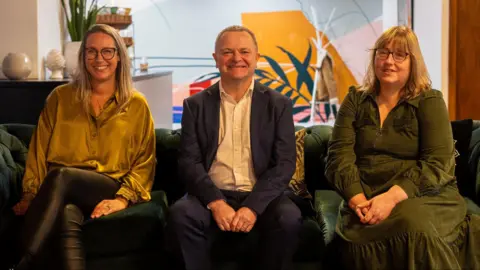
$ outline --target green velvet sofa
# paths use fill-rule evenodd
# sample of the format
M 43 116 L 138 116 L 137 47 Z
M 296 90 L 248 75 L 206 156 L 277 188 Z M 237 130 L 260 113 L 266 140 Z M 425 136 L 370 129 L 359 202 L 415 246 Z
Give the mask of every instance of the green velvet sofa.
M 152 201 L 134 206 L 109 216 L 85 222 L 84 229 L 84 240 L 86 248 L 88 269 L 129 269 L 171 269 L 168 253 L 165 251 L 164 230 L 168 213 L 168 206 L 185 194 L 184 185 L 178 180 L 177 151 L 180 139 L 180 130 L 156 129 L 157 145 L 157 163 L 155 181 L 152 193 Z M 324 176 L 324 169 L 328 142 L 332 132 L 332 127 L 319 125 L 307 128 L 307 134 L 305 138 L 305 176 L 309 191 L 314 195 L 314 203 L 315 213 L 305 216 L 298 249 L 294 257 L 295 269 L 336 269 L 334 244 L 336 238 L 334 233 L 338 208 L 342 198 L 329 187 Z M 235 245 L 229 239 L 221 238 L 214 244 L 212 255 L 217 269 L 249 269 L 248 260 L 239 261 L 238 257 L 251 258 L 256 249 L 257 234 L 254 229 L 249 235 L 239 235 Z M 468 162 L 467 167 L 469 178 L 462 181 L 465 198 L 470 212 L 480 213 L 480 121 L 474 121 L 470 126 L 470 140 L 466 143 L 467 149 L 463 156 Z M 27 145 L 34 126 L 14 124 L 5 124 L 0 127 L 19 138 Z M 10 213 L 1 213 L 4 220 L 12 219 L 10 228 L 7 234 L 12 240 L 18 227 Z M 16 244 L 3 241 L 0 245 L 7 256 L 13 256 L 11 247 Z M 19 183 L 12 183 L 13 187 L 20 188 Z M 10 200 L 13 204 L 18 198 L 11 197 Z

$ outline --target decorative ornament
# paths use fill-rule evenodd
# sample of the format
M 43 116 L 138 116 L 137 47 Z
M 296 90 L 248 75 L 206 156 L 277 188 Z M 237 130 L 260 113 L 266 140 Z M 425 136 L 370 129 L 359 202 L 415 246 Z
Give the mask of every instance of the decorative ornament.
M 47 55 L 46 62 L 46 66 L 51 72 L 50 80 L 51 79 L 63 79 L 63 70 L 65 67 L 65 63 L 66 63 L 65 59 L 60 51 L 55 49 L 52 49 Z

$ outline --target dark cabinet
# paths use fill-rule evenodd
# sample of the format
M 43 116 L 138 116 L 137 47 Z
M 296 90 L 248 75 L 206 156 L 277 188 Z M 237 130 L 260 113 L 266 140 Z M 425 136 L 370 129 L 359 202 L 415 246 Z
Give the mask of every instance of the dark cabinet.
M 24 80 L 20 81 L 6 80 L 0 80 L 0 124 L 8 123 L 37 124 L 38 118 L 44 106 L 46 98 L 55 87 L 64 84 L 69 82 L 65 80 L 53 81 L 55 80 Z

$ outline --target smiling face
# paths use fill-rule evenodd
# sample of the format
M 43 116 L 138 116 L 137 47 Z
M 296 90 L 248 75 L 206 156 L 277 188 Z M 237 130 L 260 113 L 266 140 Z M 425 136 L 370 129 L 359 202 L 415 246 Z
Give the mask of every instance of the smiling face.
M 400 89 L 404 87 L 409 78 L 410 74 L 410 70 L 411 60 L 409 56 L 404 47 L 400 46 L 396 46 L 392 41 L 382 48 L 376 49 L 375 58 L 375 74 L 380 83 L 380 87 L 392 87 Z
M 216 62 L 216 66 L 219 70 L 222 80 L 239 81 L 248 80 L 252 80 L 259 56 L 256 46 L 250 34 L 244 31 L 230 31 L 223 34 L 218 41 L 216 48 L 216 51 L 213 56 Z
M 98 82 L 103 82 L 111 80 L 115 80 L 115 76 L 118 63 L 120 59 L 117 52 L 117 47 L 113 38 L 107 34 L 101 32 L 97 32 L 90 35 L 87 39 L 85 45 L 85 62 L 87 71 L 91 75 L 91 79 Z

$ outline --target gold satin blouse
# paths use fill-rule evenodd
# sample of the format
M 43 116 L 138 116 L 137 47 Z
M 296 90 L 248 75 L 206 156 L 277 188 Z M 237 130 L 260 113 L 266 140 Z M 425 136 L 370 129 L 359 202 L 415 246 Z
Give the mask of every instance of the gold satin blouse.
M 80 101 L 76 101 L 76 90 L 72 84 L 66 84 L 58 87 L 49 95 L 30 143 L 25 173 L 23 180 L 23 192 L 36 194 L 50 168 L 66 166 L 95 171 L 110 177 L 119 182 L 121 186 L 117 193 L 132 203 L 150 200 L 150 191 L 154 180 L 155 160 L 155 134 L 153 120 L 146 99 L 137 91 L 121 110 L 117 113 L 117 95 L 113 95 L 105 104 L 100 114 L 96 117 L 91 113 L 85 112 Z

